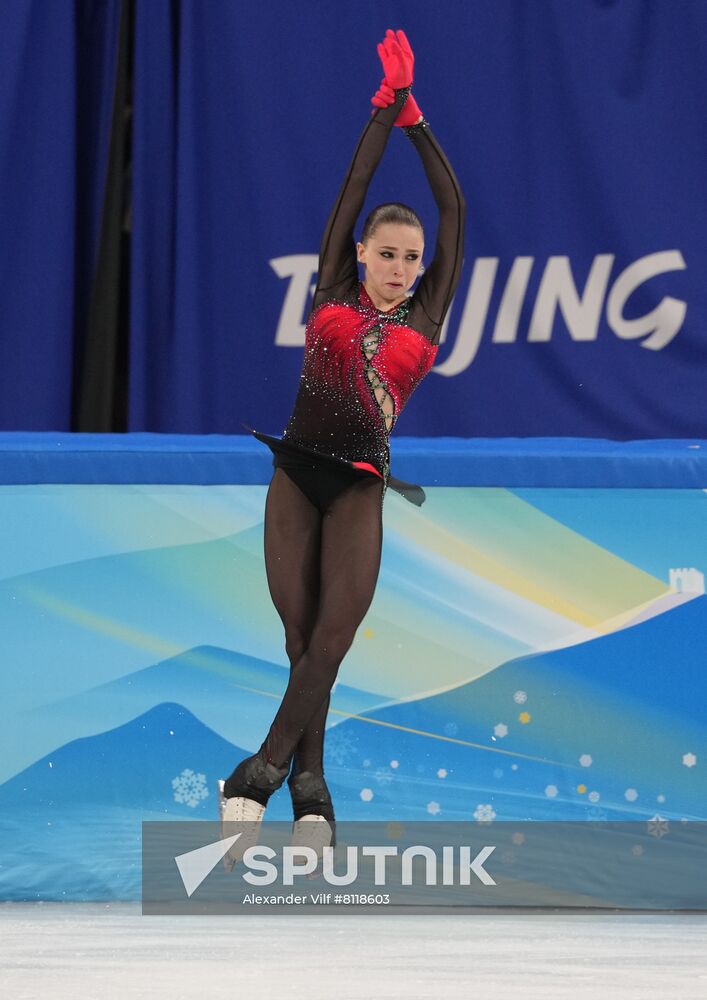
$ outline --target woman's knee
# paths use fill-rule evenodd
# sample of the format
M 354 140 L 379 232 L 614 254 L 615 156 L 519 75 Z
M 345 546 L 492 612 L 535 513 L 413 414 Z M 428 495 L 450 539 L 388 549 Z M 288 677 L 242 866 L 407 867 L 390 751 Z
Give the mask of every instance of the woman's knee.
M 309 635 L 304 629 L 296 627 L 286 627 L 285 642 L 286 653 L 291 666 L 295 664 L 307 650 L 309 643 Z
M 349 627 L 342 627 L 324 623 L 318 623 L 314 628 L 309 643 L 309 648 L 319 655 L 325 656 L 329 660 L 337 664 L 341 662 L 353 643 L 356 630 Z

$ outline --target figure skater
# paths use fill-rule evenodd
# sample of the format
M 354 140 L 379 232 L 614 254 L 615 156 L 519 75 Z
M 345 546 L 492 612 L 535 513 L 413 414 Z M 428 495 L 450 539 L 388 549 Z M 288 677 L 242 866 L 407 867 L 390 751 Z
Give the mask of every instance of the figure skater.
M 304 361 L 296 401 L 282 438 L 247 429 L 272 449 L 274 470 L 265 503 L 264 550 L 268 588 L 285 629 L 285 646 L 290 665 L 289 682 L 267 736 L 257 752 L 239 763 L 227 780 L 218 782 L 222 822 L 246 823 L 251 833 L 238 839 L 223 862 L 231 869 L 256 836 L 269 798 L 288 778 L 294 817 L 292 844 L 313 846 L 320 856 L 324 845 L 335 844 L 335 815 L 323 768 L 324 734 L 330 695 L 340 665 L 373 598 L 381 560 L 383 499 L 389 486 L 417 505 L 424 501 L 424 490 L 390 475 L 389 436 L 407 400 L 435 362 L 442 325 L 461 274 L 465 204 L 456 175 L 411 94 L 414 57 L 404 32 L 388 30 L 378 49 L 385 75 L 324 231 L 319 254 L 318 279 L 306 327 Z M 360 242 L 354 243 L 353 232 L 372 178 L 394 125 L 402 128 L 419 154 L 440 215 L 434 257 L 412 295 L 407 293 L 422 270 L 424 235 L 420 219 L 408 206 L 398 202 L 379 205 L 366 217 Z M 360 280 L 356 261 L 363 264 L 364 278 Z

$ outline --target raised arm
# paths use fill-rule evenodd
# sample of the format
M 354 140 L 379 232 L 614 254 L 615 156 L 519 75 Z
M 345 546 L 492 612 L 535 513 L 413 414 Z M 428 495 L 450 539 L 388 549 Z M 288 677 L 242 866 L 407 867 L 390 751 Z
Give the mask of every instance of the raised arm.
M 413 295 L 409 318 L 410 325 L 421 332 L 434 343 L 438 343 L 442 325 L 460 278 L 463 261 L 464 233 L 466 205 L 457 176 L 424 118 L 420 123 L 403 127 L 419 154 L 438 209 L 438 224 L 436 244 L 433 259 L 426 269 Z
M 427 267 L 412 298 L 408 320 L 411 326 L 423 333 L 434 344 L 438 343 L 442 326 L 460 277 L 463 261 L 464 229 L 466 206 L 457 176 L 413 97 L 410 93 L 404 107 L 394 122 L 396 126 L 402 127 L 417 149 L 438 208 L 439 217 L 435 250 L 432 262 Z M 394 80 L 389 77 L 389 69 L 395 70 L 395 63 L 389 60 L 393 53 L 413 64 L 414 58 L 408 41 L 403 31 L 395 33 L 389 30 L 379 52 L 385 75 L 373 102 L 378 107 L 390 106 L 395 99 Z
M 359 139 L 342 185 L 325 227 L 319 251 L 318 278 L 311 309 L 330 299 L 341 298 L 358 282 L 357 256 L 354 235 L 354 227 L 362 208 L 371 179 L 382 156 L 395 120 L 406 101 L 410 91 L 409 86 L 394 90 L 394 102 L 386 108 L 377 109 L 366 125 Z

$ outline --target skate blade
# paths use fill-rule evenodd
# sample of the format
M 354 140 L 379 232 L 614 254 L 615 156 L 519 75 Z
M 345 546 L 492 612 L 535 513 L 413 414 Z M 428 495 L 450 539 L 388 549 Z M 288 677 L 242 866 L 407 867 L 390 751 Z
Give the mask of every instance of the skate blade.
M 221 838 L 224 839 L 228 835 L 225 831 L 224 825 L 225 819 L 225 810 L 227 800 L 224 795 L 225 779 L 219 779 L 217 783 L 217 791 L 219 811 L 219 815 L 221 823 Z M 228 852 L 223 856 L 223 864 L 225 869 L 230 872 L 235 866 L 235 861 L 231 858 Z

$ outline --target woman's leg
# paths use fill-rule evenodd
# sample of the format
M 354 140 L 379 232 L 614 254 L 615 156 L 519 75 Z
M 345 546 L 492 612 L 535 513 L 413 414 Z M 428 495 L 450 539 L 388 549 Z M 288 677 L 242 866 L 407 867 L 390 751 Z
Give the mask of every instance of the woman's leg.
M 304 653 L 313 626 L 319 599 L 319 576 L 321 529 L 321 514 L 283 470 L 276 467 L 266 496 L 264 541 L 266 573 L 271 597 L 285 628 L 285 645 L 291 668 Z M 268 774 L 258 777 L 261 767 L 257 761 L 246 757 L 225 781 L 224 794 L 226 798 L 242 796 L 246 785 L 258 778 L 257 789 L 249 792 L 250 797 L 264 805 L 281 780 L 271 769 Z M 321 747 L 327 706 L 322 706 L 322 710 L 312 721 L 311 728 L 303 735 L 305 752 L 309 748 L 308 757 L 321 758 Z
M 292 669 L 308 646 L 319 603 L 320 569 L 321 514 L 283 470 L 276 468 L 266 497 L 264 535 L 265 566 L 270 594 L 285 629 L 285 649 Z M 329 701 L 328 695 L 306 728 L 295 750 L 293 773 L 308 770 L 319 774 L 323 769 L 323 741 Z
M 358 480 L 336 497 L 321 522 L 320 596 L 318 609 L 307 648 L 291 669 L 289 682 L 279 709 L 260 751 L 263 758 L 281 768 L 287 762 L 308 726 L 321 710 L 335 680 L 340 664 L 353 641 L 357 629 L 371 603 L 379 571 L 382 546 L 382 502 L 383 484 L 380 479 L 372 477 Z

